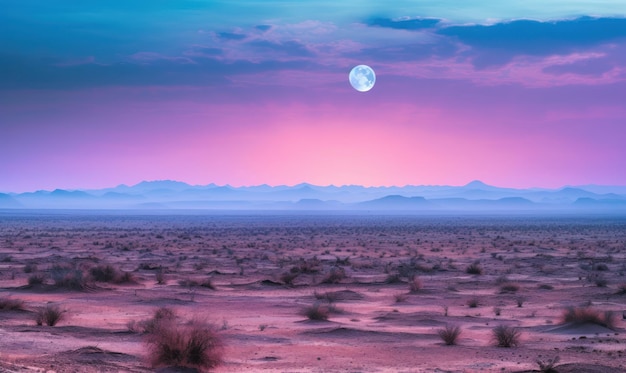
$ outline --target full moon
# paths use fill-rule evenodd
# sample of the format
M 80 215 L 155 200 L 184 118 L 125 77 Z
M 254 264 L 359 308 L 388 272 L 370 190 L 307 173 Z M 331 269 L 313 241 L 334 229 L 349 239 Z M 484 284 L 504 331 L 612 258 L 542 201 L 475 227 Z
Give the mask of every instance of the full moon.
M 357 65 L 350 71 L 349 78 L 350 83 L 354 89 L 361 92 L 365 92 L 371 90 L 375 83 L 376 77 L 373 69 L 366 65 Z

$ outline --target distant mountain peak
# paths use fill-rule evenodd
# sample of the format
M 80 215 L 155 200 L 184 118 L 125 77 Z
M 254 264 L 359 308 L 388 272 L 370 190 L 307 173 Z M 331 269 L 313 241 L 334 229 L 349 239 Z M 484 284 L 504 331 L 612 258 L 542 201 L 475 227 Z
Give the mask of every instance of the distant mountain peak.
M 492 187 L 479 180 L 473 180 L 464 186 L 464 187 L 473 188 L 479 188 Z

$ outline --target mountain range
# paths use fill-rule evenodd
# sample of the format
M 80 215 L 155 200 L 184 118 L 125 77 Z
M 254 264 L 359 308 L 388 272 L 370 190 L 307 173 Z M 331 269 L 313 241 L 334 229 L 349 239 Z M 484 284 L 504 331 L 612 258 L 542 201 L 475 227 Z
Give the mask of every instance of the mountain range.
M 158 181 L 144 181 L 132 186 L 122 185 L 111 188 L 91 190 L 65 190 L 41 191 L 22 193 L 0 193 L 0 208 L 7 209 L 184 209 L 229 210 L 325 210 L 368 211 L 530 211 L 534 210 L 603 211 L 626 212 L 626 186 L 568 186 L 556 189 L 531 188 L 527 189 L 504 188 L 488 185 L 480 181 L 473 181 L 463 186 L 439 186 L 367 187 L 356 185 L 332 186 L 320 186 L 304 183 L 292 186 L 273 186 L 265 185 L 234 187 L 227 185 L 191 185 L 180 181 L 162 180 Z

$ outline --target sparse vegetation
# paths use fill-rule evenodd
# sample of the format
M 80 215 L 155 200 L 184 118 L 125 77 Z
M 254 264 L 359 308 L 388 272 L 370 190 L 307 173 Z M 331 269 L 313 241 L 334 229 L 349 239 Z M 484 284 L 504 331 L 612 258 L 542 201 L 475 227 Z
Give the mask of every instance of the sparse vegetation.
M 474 296 L 475 297 L 470 298 L 467 302 L 468 307 L 472 308 L 476 308 L 480 305 L 480 301 L 478 297 Z
M 34 286 L 43 285 L 45 281 L 45 276 L 41 274 L 33 274 L 29 276 L 27 281 L 29 286 Z
M 521 333 L 517 328 L 505 325 L 497 325 L 493 330 L 493 338 L 496 346 L 499 347 L 509 348 L 518 346 L 520 341 Z
M 330 311 L 328 306 L 317 302 L 312 305 L 307 307 L 303 310 L 303 314 L 310 320 L 319 321 L 324 321 L 328 319 Z
M 614 312 L 608 311 L 603 312 L 590 307 L 568 307 L 563 313 L 561 319 L 562 323 L 567 323 L 582 324 L 587 323 L 599 325 L 611 329 L 615 329 L 615 316 Z
M 155 323 L 154 328 L 146 339 L 148 347 L 150 360 L 153 367 L 170 366 L 193 368 L 203 371 L 214 368 L 222 362 L 222 340 L 218 333 L 213 326 L 195 319 L 183 324 L 176 323 L 175 318 L 161 318 Z
M 37 311 L 35 317 L 36 324 L 41 326 L 41 325 L 45 324 L 49 326 L 55 326 L 59 321 L 63 320 L 65 311 L 61 310 L 59 306 L 49 304 L 45 307 Z
M 461 333 L 461 328 L 458 326 L 454 326 L 446 324 L 444 328 L 438 330 L 437 332 L 439 336 L 444 342 L 447 345 L 456 345 L 458 337 Z
M 474 275 L 482 275 L 483 273 L 483 268 L 477 263 L 471 263 L 466 269 L 466 273 Z
M 556 364 L 560 361 L 560 357 L 557 355 L 552 358 L 549 358 L 543 361 L 541 360 L 537 360 L 537 364 L 539 365 L 539 368 L 542 373 L 557 373 L 558 371 L 554 368 Z
M 5 297 L 0 297 L 0 311 L 19 311 L 24 310 L 24 301 L 22 300 Z
M 514 293 L 518 291 L 519 291 L 520 287 L 518 284 L 512 283 L 508 282 L 510 283 L 505 283 L 500 286 L 500 293 Z

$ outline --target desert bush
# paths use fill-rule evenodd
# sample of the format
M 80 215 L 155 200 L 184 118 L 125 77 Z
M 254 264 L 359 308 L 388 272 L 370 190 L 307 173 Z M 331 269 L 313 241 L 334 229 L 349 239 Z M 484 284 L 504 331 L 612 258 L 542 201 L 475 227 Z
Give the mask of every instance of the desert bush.
M 510 283 L 505 283 L 500 286 L 500 293 L 512 293 L 517 292 L 520 288 L 521 287 L 517 284 L 513 283 L 508 282 Z
M 480 301 L 478 297 L 474 296 L 467 301 L 467 305 L 471 308 L 476 308 L 480 305 Z
M 466 273 L 476 275 L 481 275 L 483 272 L 483 270 L 481 266 L 477 263 L 471 263 L 466 269 Z
M 444 328 L 438 330 L 437 332 L 439 336 L 444 342 L 447 345 L 455 345 L 459 336 L 461 333 L 461 328 L 458 326 L 452 326 L 447 324 Z
M 33 274 L 28 277 L 28 285 L 31 286 L 35 286 L 44 284 L 45 280 L 45 276 L 41 274 Z
M 541 284 L 537 287 L 540 289 L 545 290 L 552 290 L 555 288 L 552 285 L 548 284 Z
M 521 308 L 526 300 L 526 297 L 522 296 L 518 296 L 517 295 L 516 300 L 517 307 Z
M 517 328 L 504 325 L 498 325 L 493 330 L 493 338 L 495 343 L 497 347 L 506 347 L 506 348 L 518 346 L 521 335 L 521 332 Z
M 422 283 L 419 277 L 417 276 L 413 276 L 413 278 L 409 281 L 408 286 L 409 284 L 409 289 L 411 293 L 417 293 L 422 287 Z
M 317 302 L 312 305 L 304 308 L 303 313 L 308 319 L 316 321 L 324 321 L 328 319 L 330 312 L 328 306 L 322 304 Z
M 89 271 L 90 274 L 95 281 L 102 282 L 112 282 L 116 279 L 118 275 L 118 271 L 111 265 L 107 264 L 108 265 L 100 265 L 90 268 Z
M 334 284 L 338 283 L 346 277 L 346 274 L 344 269 L 340 267 L 332 267 L 328 274 L 326 276 L 322 281 L 322 283 L 327 284 Z
M 402 283 L 402 280 L 400 274 L 396 273 L 391 273 L 393 274 L 388 274 L 384 282 L 387 284 L 393 284 Z
M 120 274 L 117 275 L 113 281 L 114 283 L 119 284 L 133 284 L 137 283 L 137 280 L 135 276 L 132 272 L 127 272 L 125 271 Z
M 560 361 L 560 357 L 558 355 L 544 361 L 540 360 L 537 360 L 537 364 L 539 365 L 539 368 L 542 373 L 557 373 L 557 370 L 553 367 Z
M 35 264 L 26 264 L 23 269 L 24 273 L 31 273 L 37 271 L 37 265 Z
M 567 307 L 563 313 L 561 319 L 562 323 L 571 323 L 578 324 L 589 323 L 599 325 L 611 329 L 615 329 L 615 314 L 610 311 L 605 311 L 603 312 L 590 307 Z
M 618 285 L 618 289 L 616 293 L 616 294 L 621 295 L 625 295 L 626 293 L 626 283 L 621 283 L 623 284 Z
M 82 270 L 74 268 L 68 267 L 58 266 L 54 266 L 51 270 L 51 276 L 54 282 L 55 287 L 67 289 L 72 290 L 85 290 L 88 286 L 88 282 Z
M 0 300 L 0 311 L 19 310 L 24 310 L 24 301 L 18 299 L 14 299 L 6 297 L 1 297 Z
M 65 311 L 61 310 L 59 306 L 53 305 L 48 305 L 44 308 L 40 309 L 36 312 L 35 319 L 37 325 L 41 325 L 45 324 L 49 326 L 54 326 L 60 321 L 64 318 Z
M 191 368 L 203 371 L 214 368 L 222 362 L 222 340 L 213 326 L 195 319 L 185 324 L 177 324 L 174 319 L 161 319 L 155 326 L 154 330 L 146 338 L 151 363 L 153 367 L 172 366 Z
M 298 277 L 299 273 L 297 272 L 293 272 L 289 271 L 291 272 L 285 272 L 281 274 L 279 280 L 284 284 L 288 286 L 292 286 L 293 285 L 293 281 Z

